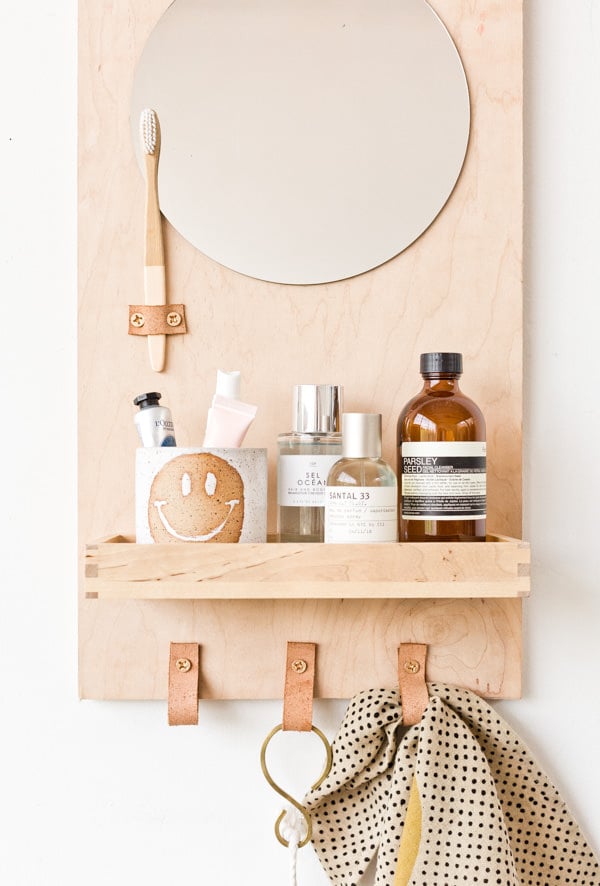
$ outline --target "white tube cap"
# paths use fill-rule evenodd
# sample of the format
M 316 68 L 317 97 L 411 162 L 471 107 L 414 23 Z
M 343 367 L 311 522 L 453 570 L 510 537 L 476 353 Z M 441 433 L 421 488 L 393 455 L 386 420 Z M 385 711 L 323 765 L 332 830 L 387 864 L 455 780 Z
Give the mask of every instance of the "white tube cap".
M 241 375 L 240 371 L 224 371 L 219 369 L 217 372 L 216 394 L 227 398 L 239 400 L 240 396 Z

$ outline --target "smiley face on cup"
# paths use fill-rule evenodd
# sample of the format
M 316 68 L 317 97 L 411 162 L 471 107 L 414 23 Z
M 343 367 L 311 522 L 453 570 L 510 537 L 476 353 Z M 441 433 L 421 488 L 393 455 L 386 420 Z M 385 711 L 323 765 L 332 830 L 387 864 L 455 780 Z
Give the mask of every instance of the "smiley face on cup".
M 239 542 L 244 518 L 244 484 L 239 472 L 225 460 L 211 453 L 196 453 L 178 456 L 162 467 L 153 479 L 148 502 L 148 520 L 151 534 L 155 543 L 176 542 L 210 543 L 215 542 Z

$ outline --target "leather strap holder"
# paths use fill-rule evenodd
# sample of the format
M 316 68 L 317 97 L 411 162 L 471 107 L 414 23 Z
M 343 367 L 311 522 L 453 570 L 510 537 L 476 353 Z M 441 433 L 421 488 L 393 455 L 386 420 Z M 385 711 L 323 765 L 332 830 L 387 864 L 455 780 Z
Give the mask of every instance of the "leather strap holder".
M 197 643 L 170 643 L 168 694 L 168 725 L 198 725 L 199 678 L 199 647 Z
M 312 643 L 287 642 L 287 648 L 282 729 L 286 731 L 312 731 L 312 719 L 315 676 L 316 645 Z
M 129 305 L 129 311 L 128 334 L 145 336 L 165 334 L 167 335 L 182 334 L 187 332 L 185 317 L 185 308 L 183 304 L 156 305 Z
M 400 645 L 398 652 L 398 667 L 399 689 L 401 700 L 403 725 L 412 726 L 419 722 L 429 701 L 428 691 L 425 680 L 425 671 L 427 646 L 423 644 L 406 643 Z

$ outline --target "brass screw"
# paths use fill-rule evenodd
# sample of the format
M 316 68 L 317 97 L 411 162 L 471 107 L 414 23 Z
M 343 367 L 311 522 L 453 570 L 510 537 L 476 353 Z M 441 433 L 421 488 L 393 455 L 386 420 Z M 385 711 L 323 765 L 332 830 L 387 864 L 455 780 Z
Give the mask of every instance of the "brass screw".
M 166 320 L 168 325 L 172 327 L 175 327 L 181 324 L 182 319 L 180 314 L 176 311 L 172 311 L 167 314 Z
M 181 672 L 186 673 L 190 671 L 192 667 L 190 660 L 186 658 L 180 658 L 176 660 L 175 664 L 175 668 Z
M 298 674 L 302 674 L 306 671 L 308 666 L 305 660 L 298 659 L 291 662 L 291 668 L 294 672 Z
M 131 325 L 138 328 L 143 326 L 145 321 L 144 317 L 141 313 L 137 312 L 132 314 L 130 319 Z
M 420 666 L 418 662 L 414 660 L 409 660 L 405 662 L 404 667 L 406 671 L 412 674 L 416 673 L 420 670 Z

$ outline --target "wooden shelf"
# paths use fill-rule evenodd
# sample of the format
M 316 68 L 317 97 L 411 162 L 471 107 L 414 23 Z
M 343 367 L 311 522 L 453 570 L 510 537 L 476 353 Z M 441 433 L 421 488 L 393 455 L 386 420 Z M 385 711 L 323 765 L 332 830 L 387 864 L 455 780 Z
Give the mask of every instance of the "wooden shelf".
M 522 600 L 529 592 L 530 545 L 517 539 L 489 535 L 487 543 L 447 543 L 358 545 L 288 544 L 138 545 L 120 535 L 87 546 L 84 586 L 87 606 L 93 607 L 95 629 L 83 643 L 84 655 L 97 663 L 81 690 L 84 698 L 165 698 L 169 641 L 196 642 L 200 645 L 202 698 L 279 698 L 286 640 L 310 641 L 319 644 L 316 697 L 345 698 L 370 685 L 393 685 L 396 680 L 396 649 L 401 642 L 428 643 L 428 679 L 462 685 L 491 698 L 515 698 L 520 696 Z M 127 625 L 127 641 L 118 640 Z
M 95 630 L 82 643 L 85 656 L 96 663 L 81 691 L 84 698 L 165 698 L 169 641 L 199 643 L 202 698 L 280 698 L 286 640 L 310 641 L 318 644 L 317 698 L 348 698 L 367 686 L 395 685 L 397 646 L 404 642 L 428 643 L 428 679 L 464 686 L 490 698 L 517 698 L 521 692 L 522 598 L 529 593 L 529 545 L 517 539 L 489 535 L 487 543 L 344 545 L 304 544 L 188 544 L 138 545 L 119 535 L 87 546 L 84 584 L 87 607 L 93 608 Z
M 138 545 L 125 537 L 119 536 L 86 546 L 85 590 L 87 598 L 156 600 L 281 599 L 330 599 L 515 598 L 529 595 L 530 545 L 520 540 L 490 535 L 486 543 L 420 543 L 365 545 L 281 544 L 194 545 L 190 544 Z

